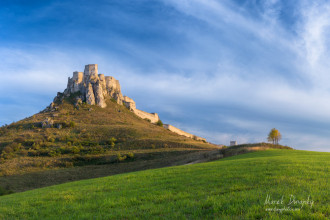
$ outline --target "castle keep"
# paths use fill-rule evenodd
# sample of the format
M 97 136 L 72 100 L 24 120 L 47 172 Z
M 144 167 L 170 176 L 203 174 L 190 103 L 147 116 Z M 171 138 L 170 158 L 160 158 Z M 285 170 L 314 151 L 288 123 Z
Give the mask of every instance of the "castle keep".
M 82 101 L 86 101 L 87 104 L 93 105 L 97 105 L 103 108 L 107 107 L 105 102 L 106 98 L 111 98 L 115 99 L 118 104 L 122 104 L 123 96 L 122 97 L 119 81 L 114 78 L 110 76 L 105 77 L 104 74 L 98 74 L 98 68 L 97 64 L 91 64 L 85 66 L 84 72 L 73 72 L 73 77 L 68 79 L 67 89 L 64 91 L 64 95 L 67 96 L 74 93 L 80 92 Z
M 84 72 L 79 72 L 77 71 L 73 72 L 73 76 L 68 78 L 68 82 L 67 87 L 63 93 L 64 94 L 59 93 L 57 97 L 55 97 L 54 102 L 55 102 L 63 97 L 63 95 L 67 97 L 73 94 L 77 93 L 81 94 L 77 98 L 77 103 L 85 102 L 90 105 L 97 105 L 104 109 L 107 106 L 106 101 L 108 99 L 114 99 L 119 105 L 124 105 L 135 114 L 141 118 L 144 119 L 150 120 L 151 123 L 156 123 L 159 121 L 159 117 L 157 113 L 151 113 L 145 112 L 136 108 L 136 104 L 134 100 L 126 96 L 123 96 L 121 92 L 121 88 L 118 80 L 111 76 L 106 76 L 103 74 L 98 74 L 98 64 L 90 64 L 85 66 Z M 165 128 L 175 133 L 198 140 L 207 141 L 204 139 L 196 136 L 183 131 L 171 125 L 164 125 Z

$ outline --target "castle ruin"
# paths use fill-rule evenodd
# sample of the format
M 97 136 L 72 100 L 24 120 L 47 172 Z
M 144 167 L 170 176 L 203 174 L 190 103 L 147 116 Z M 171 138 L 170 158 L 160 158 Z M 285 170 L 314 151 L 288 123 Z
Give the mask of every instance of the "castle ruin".
M 114 99 L 118 104 L 126 106 L 130 110 L 140 118 L 149 120 L 152 123 L 156 123 L 159 121 L 159 117 L 157 113 L 150 113 L 137 109 L 135 101 L 127 96 L 123 96 L 121 92 L 121 88 L 118 80 L 111 76 L 107 76 L 98 73 L 98 64 L 90 64 L 85 66 L 84 72 L 79 72 L 77 71 L 73 72 L 73 76 L 68 78 L 67 87 L 63 93 L 59 93 L 57 97 L 55 97 L 54 102 L 56 102 L 63 95 L 67 97 L 73 94 L 80 94 L 77 98 L 77 103 L 85 102 L 90 105 L 96 105 L 104 108 L 107 106 L 106 101 L 108 99 Z M 180 135 L 181 135 L 198 140 L 207 141 L 203 138 L 201 138 L 183 131 L 171 125 L 164 124 L 164 127 L 169 130 Z

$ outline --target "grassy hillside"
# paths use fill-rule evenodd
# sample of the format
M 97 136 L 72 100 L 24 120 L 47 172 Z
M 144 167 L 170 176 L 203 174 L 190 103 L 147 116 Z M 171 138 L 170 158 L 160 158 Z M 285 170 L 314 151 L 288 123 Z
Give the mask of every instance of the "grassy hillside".
M 269 219 L 328 219 L 330 215 L 329 196 L 329 181 L 330 153 L 284 150 L 267 150 L 227 158 L 212 162 L 128 173 L 102 178 L 86 180 L 59 185 L 0 197 L 0 218 L 21 218 L 25 219 L 34 218 L 42 219 L 49 218 L 73 218 L 77 219 L 104 218 L 128 219 L 135 218 L 147 219 L 154 218 L 163 218 L 172 219 L 176 218 L 203 219 Z M 267 196 L 271 196 L 269 201 L 280 200 L 283 196 L 283 204 L 265 204 Z M 295 202 L 309 200 L 314 204 L 288 204 L 293 197 Z M 290 209 L 290 211 L 267 211 L 267 209 Z
M 199 150 L 215 148 L 215 146 L 178 135 L 163 128 L 138 117 L 123 106 L 109 100 L 107 103 L 108 107 L 103 109 L 97 106 L 91 106 L 86 104 L 82 104 L 78 106 L 74 105 L 74 96 L 66 98 L 64 102 L 56 104 L 56 111 L 52 111 L 42 112 L 20 121 L 0 128 L 0 176 L 7 176 L 57 168 L 67 168 L 95 163 L 110 163 L 118 161 L 133 160 L 137 154 L 141 153 L 170 151 Z M 49 128 L 42 128 L 40 124 L 48 118 L 53 121 L 53 126 Z

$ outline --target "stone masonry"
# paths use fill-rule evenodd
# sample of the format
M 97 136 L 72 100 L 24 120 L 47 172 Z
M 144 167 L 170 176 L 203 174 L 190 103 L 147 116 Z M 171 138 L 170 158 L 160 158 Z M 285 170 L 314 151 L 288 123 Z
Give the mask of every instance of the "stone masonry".
M 163 127 L 171 131 L 180 135 L 182 135 L 196 140 L 205 141 L 206 143 L 206 139 L 204 138 L 199 137 L 194 135 L 181 130 L 173 126 L 168 124 L 164 124 Z

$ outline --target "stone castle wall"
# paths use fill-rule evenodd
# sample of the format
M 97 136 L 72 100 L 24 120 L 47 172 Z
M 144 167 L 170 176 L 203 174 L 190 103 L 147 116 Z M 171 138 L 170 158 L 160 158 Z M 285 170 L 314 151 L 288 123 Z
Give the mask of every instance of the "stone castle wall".
M 150 113 L 137 109 L 136 108 L 136 104 L 134 100 L 126 96 L 124 96 L 123 99 L 123 103 L 124 105 L 138 116 L 143 119 L 147 119 L 149 120 L 153 123 L 157 123 L 159 121 L 159 117 L 157 113 Z
M 72 79 L 78 83 L 81 83 L 83 80 L 84 75 L 83 72 L 80 72 L 77 71 L 73 72 L 73 78 Z
M 157 123 L 159 121 L 159 117 L 157 113 L 148 113 L 141 110 L 135 109 L 132 111 L 138 116 L 143 119 L 149 119 L 151 123 Z
M 134 100 L 126 96 L 124 96 L 123 99 L 123 103 L 128 109 L 132 110 L 136 109 L 136 105 Z
M 181 130 L 173 126 L 168 124 L 164 124 L 163 127 L 171 131 L 180 135 L 182 135 L 196 140 L 205 141 L 206 143 L 206 139 L 204 138 L 199 137 L 194 135 Z

